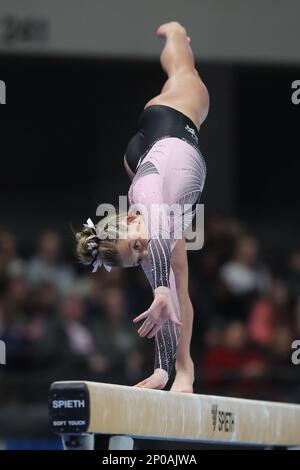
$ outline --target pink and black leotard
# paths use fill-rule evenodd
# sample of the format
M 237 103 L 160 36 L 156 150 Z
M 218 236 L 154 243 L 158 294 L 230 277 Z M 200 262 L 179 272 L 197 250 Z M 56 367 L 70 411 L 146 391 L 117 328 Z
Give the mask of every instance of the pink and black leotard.
M 125 158 L 130 168 L 135 174 L 129 190 L 129 210 L 139 210 L 143 215 L 146 221 L 148 233 L 148 262 L 143 262 L 142 266 L 152 287 L 153 291 L 161 285 L 170 288 L 172 298 L 178 317 L 180 317 L 174 274 L 171 267 L 171 253 L 179 236 L 189 225 L 194 214 L 195 206 L 199 200 L 203 189 L 206 175 L 206 165 L 199 147 L 199 132 L 195 125 L 189 118 L 179 111 L 164 105 L 153 105 L 144 110 L 139 119 L 139 130 L 131 139 L 126 149 Z M 162 368 L 170 374 L 174 361 L 179 338 L 179 330 L 172 321 L 167 321 L 155 336 L 155 368 Z M 177 207 L 176 214 L 170 210 L 171 207 Z

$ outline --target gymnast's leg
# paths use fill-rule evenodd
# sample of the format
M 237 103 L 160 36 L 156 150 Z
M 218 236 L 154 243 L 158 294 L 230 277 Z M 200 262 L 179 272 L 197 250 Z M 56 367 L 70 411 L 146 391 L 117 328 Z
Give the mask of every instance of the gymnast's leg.
M 151 99 L 145 106 L 145 108 L 157 104 L 170 106 L 180 111 L 189 117 L 199 129 L 208 114 L 209 102 L 209 97 L 208 92 L 195 67 L 195 63 L 193 53 L 190 44 L 190 39 L 187 35 L 185 28 L 176 22 L 170 22 L 160 26 L 157 31 L 158 36 L 165 38 L 165 44 L 160 57 L 161 64 L 168 77 L 159 95 Z
M 194 365 L 190 353 L 190 347 L 192 335 L 193 321 L 193 307 L 190 298 L 188 288 L 188 266 L 187 253 L 184 239 L 177 241 L 176 245 L 172 253 L 171 263 L 175 278 L 177 296 L 181 320 L 182 323 L 179 342 L 177 349 L 175 366 L 176 374 L 175 379 L 171 388 L 171 391 L 193 393 L 194 373 Z
M 185 294 L 181 295 L 179 299 L 182 325 L 180 339 L 177 351 L 175 368 L 176 374 L 171 390 L 175 392 L 184 392 L 191 393 L 193 392 L 194 374 L 194 365 L 190 353 L 190 346 L 192 334 L 193 320 L 193 314 L 194 316 L 193 307 L 188 292 Z

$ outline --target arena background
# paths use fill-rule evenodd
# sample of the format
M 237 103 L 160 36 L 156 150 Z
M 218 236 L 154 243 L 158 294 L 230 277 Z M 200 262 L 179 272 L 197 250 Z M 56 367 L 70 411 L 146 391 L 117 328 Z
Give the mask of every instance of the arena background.
M 158 60 L 162 44 L 154 34 L 159 24 L 171 20 L 180 21 L 189 31 L 199 71 L 210 92 L 211 106 L 209 115 L 201 130 L 201 146 L 209 170 L 202 201 L 205 205 L 205 244 L 203 250 L 190 253 L 190 289 L 195 315 L 192 349 L 196 373 L 195 392 L 300 403 L 300 369 L 291 360 L 293 340 L 300 338 L 300 232 L 298 183 L 300 170 L 299 145 L 300 106 L 292 104 L 292 82 L 300 78 L 299 27 L 300 7 L 298 1 L 225 1 L 120 1 L 32 1 L 1 0 L 0 9 L 0 79 L 6 83 L 7 104 L 0 109 L 0 145 L 1 167 L 0 205 L 0 336 L 7 346 L 6 365 L 0 365 L 0 435 L 2 448 L 60 448 L 60 442 L 50 433 L 47 416 L 47 394 L 49 385 L 53 380 L 84 379 L 131 385 L 145 377 L 153 367 L 153 343 L 140 340 L 130 320 L 150 304 L 151 294 L 142 273 L 135 269 L 92 275 L 80 266 L 75 257 L 72 227 L 77 228 L 89 217 L 95 218 L 96 206 L 102 202 L 118 203 L 118 195 L 126 194 L 129 182 L 121 163 L 128 140 L 137 130 L 137 119 L 145 103 L 160 90 L 166 77 Z M 105 442 L 99 438 L 97 445 L 105 447 Z

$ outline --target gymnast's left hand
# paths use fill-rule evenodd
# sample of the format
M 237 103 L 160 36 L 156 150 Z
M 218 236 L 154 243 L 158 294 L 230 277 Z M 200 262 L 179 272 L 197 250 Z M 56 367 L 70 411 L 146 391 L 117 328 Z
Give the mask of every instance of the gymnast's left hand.
M 144 312 L 133 320 L 134 324 L 144 319 L 145 319 L 138 332 L 141 337 L 153 338 L 166 321 L 170 320 L 177 326 L 181 326 L 181 322 L 177 318 L 170 293 L 170 289 L 166 287 L 161 286 L 156 288 L 154 292 L 154 299 L 149 309 Z

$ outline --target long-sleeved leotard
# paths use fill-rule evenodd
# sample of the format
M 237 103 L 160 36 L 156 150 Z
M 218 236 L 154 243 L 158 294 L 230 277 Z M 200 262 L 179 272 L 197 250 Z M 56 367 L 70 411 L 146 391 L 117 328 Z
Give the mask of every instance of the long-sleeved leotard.
M 198 148 L 181 139 L 174 137 L 166 137 L 154 143 L 138 168 L 129 190 L 129 211 L 140 211 L 145 218 L 148 234 L 148 256 L 154 291 L 158 287 L 162 286 L 171 287 L 171 279 L 173 275 L 170 268 L 171 252 L 175 245 L 177 239 L 182 238 L 182 233 L 190 224 L 194 213 L 192 209 L 199 199 L 204 185 L 206 170 L 203 158 Z M 169 320 L 163 326 L 157 334 L 155 339 L 156 349 L 155 366 L 163 369 L 170 373 L 176 352 L 179 336 L 179 332 Z M 174 300 L 175 282 L 171 291 Z M 175 215 L 169 210 L 172 206 Z
M 126 148 L 125 157 L 129 167 L 135 175 L 129 191 L 129 197 L 130 209 L 134 210 L 134 205 L 139 204 L 143 205 L 142 213 L 146 216 L 151 212 L 152 218 L 147 219 L 148 237 L 148 262 L 143 263 L 143 267 L 155 294 L 155 289 L 160 286 L 169 287 L 176 314 L 180 316 L 177 294 L 174 275 L 170 263 L 171 253 L 176 243 L 175 236 L 179 239 L 183 230 L 189 225 L 194 214 L 192 210 L 187 210 L 183 219 L 184 204 L 195 204 L 199 199 L 204 185 L 206 173 L 205 163 L 199 147 L 199 133 L 197 127 L 186 115 L 171 107 L 163 105 L 153 105 L 143 110 L 138 121 L 138 131 L 131 139 Z M 179 339 L 179 328 L 175 327 L 174 322 L 168 321 L 162 327 L 155 337 L 155 368 L 159 367 L 165 370 L 170 374 L 174 360 Z M 176 218 L 168 213 L 168 207 L 162 206 L 160 212 L 164 217 L 164 227 L 159 228 L 159 209 L 151 208 L 154 204 L 165 204 L 169 206 L 175 203 L 180 209 Z

